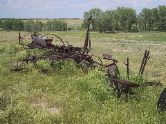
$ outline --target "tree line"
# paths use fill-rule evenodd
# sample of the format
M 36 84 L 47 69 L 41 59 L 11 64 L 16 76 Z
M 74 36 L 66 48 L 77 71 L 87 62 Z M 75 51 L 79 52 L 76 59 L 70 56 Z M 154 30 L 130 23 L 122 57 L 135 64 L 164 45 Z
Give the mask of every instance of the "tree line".
M 67 23 L 65 21 L 61 20 L 49 20 L 45 23 L 41 21 L 37 20 L 38 21 L 32 20 L 28 20 L 24 21 L 20 19 L 2 19 L 4 20 L 0 20 L 0 28 L 4 30 L 11 31 L 9 30 L 18 31 L 66 31 L 67 29 Z
M 84 17 L 83 26 L 85 29 L 87 26 L 87 18 L 91 17 L 92 15 L 93 20 L 92 27 L 93 31 L 106 32 L 122 31 L 127 32 L 149 31 L 153 30 L 166 31 L 166 6 L 158 6 L 158 7 L 150 9 L 151 8 L 144 8 L 138 15 L 135 9 L 124 7 L 119 7 L 115 10 L 109 10 L 103 11 L 102 9 L 96 8 L 90 10 L 84 13 Z

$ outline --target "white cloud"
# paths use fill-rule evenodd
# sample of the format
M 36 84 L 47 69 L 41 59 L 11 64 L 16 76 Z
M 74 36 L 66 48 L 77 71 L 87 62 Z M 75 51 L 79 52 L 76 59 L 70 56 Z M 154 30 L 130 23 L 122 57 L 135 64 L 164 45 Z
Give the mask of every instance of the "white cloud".
M 136 8 L 145 7 L 149 5 L 155 5 L 155 3 L 160 2 L 164 3 L 165 0 L 0 0 L 0 3 L 5 5 L 7 7 L 13 9 L 48 9 L 52 9 L 67 8 L 65 7 L 69 8 L 83 10 L 87 10 L 93 8 L 100 8 L 105 10 L 106 9 L 114 9 L 118 6 L 126 6 Z M 166 2 L 165 3 L 166 5 Z
M 57 8 L 65 6 L 67 3 L 68 5 L 68 0 L 62 0 L 64 1 L 60 0 L 7 0 L 6 6 L 13 9 L 21 8 L 25 8 L 25 9 L 29 8 L 38 9 L 49 9 L 54 8 L 58 7 Z

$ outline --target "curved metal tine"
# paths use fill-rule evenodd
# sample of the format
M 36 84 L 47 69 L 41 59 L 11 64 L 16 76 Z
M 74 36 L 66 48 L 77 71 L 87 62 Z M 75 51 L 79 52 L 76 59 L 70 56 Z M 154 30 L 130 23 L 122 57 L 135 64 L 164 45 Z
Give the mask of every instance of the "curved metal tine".
M 19 32 L 19 44 L 24 46 L 25 44 L 23 42 L 23 38 L 24 40 L 26 36 L 30 34 L 31 33 L 28 33 L 22 37 L 21 34 L 21 32 Z
M 24 38 L 32 33 L 28 33 L 26 34 L 21 38 Z
M 99 56 L 91 55 L 91 57 L 97 57 L 100 62 L 100 63 L 96 61 L 93 60 L 95 63 L 101 66 L 105 66 L 104 65 L 102 60 Z
M 50 34 L 56 37 L 61 41 L 64 46 L 65 46 L 65 44 L 61 37 L 60 37 L 55 34 Z
M 38 32 L 34 32 L 34 36 L 35 35 L 37 34 L 39 37 L 39 34 L 42 38 L 44 36 Z
M 64 42 L 66 42 L 69 47 L 71 45 L 66 41 Z
M 118 61 L 112 57 L 112 55 L 107 54 L 103 54 L 103 59 L 112 60 L 114 63 L 118 63 Z
M 21 40 L 25 38 L 29 33 L 23 36 L 21 36 L 21 32 L 19 32 L 19 40 Z
M 19 37 L 18 35 L 19 40 L 19 44 L 22 45 L 24 45 L 22 41 L 21 32 L 19 32 Z
M 48 35 L 46 36 L 51 35 L 52 35 L 59 39 L 65 47 L 65 44 L 61 37 L 60 37 L 55 34 L 48 34 L 48 33 L 45 35 L 44 36 Z

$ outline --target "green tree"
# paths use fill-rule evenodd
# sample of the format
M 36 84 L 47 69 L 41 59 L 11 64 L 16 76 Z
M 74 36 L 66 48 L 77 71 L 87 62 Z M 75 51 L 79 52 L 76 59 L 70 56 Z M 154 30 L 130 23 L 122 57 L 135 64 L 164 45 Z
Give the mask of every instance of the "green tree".
M 4 21 L 0 20 L 0 28 L 3 28 L 3 22 Z
M 152 11 L 152 16 L 153 28 L 157 29 L 159 24 L 159 12 L 158 8 L 153 8 Z
M 6 19 L 5 21 L 4 19 L 3 25 L 4 26 L 2 26 L 4 30 L 8 30 L 8 31 L 12 30 L 13 25 L 12 24 L 12 20 L 10 19 Z
M 24 30 L 27 31 L 31 31 L 29 32 L 35 31 L 34 25 L 35 27 L 35 22 L 32 20 L 27 20 L 29 21 L 25 21 L 24 24 Z
M 18 31 L 22 31 L 24 28 L 24 24 L 22 20 L 18 19 L 14 19 L 13 21 L 12 19 L 12 26 L 13 24 L 12 30 Z
M 65 21 L 61 20 L 52 20 L 54 21 L 49 20 L 45 25 L 44 27 L 46 30 L 55 31 L 67 31 L 67 23 Z
M 43 23 L 42 22 L 37 20 L 35 23 L 35 30 L 38 31 L 42 31 L 43 29 Z
M 123 31 L 130 31 L 132 29 L 132 25 L 136 23 L 136 10 L 135 10 L 131 8 L 123 7 L 118 7 L 116 11 L 117 11 L 117 18 L 116 16 L 117 20 L 117 26 L 119 26 L 119 29 Z
M 158 9 L 159 19 L 159 23 L 158 21 L 159 24 L 159 28 L 158 26 L 159 30 L 164 31 L 166 30 L 166 6 L 159 6 Z
M 83 27 L 86 28 L 87 28 L 87 22 L 88 18 L 92 17 L 94 20 L 96 20 L 102 13 L 103 15 L 103 11 L 100 9 L 98 8 L 94 8 L 86 12 L 84 12 L 84 16 Z M 97 28 L 98 24 L 97 25 L 96 21 L 94 21 L 92 25 L 93 26 L 93 30 L 96 31 L 97 31 L 97 30 L 98 26 Z
M 115 11 L 106 11 L 104 12 L 102 13 L 104 14 L 99 15 L 97 19 L 96 18 L 97 31 L 102 32 L 111 32 L 115 30 L 116 21 L 115 20 Z
M 152 28 L 153 24 L 153 13 L 152 9 L 146 8 L 145 8 L 141 11 L 140 16 L 141 20 L 142 18 L 142 22 L 144 26 L 143 30 L 144 29 L 145 30 L 149 30 L 149 32 Z M 142 24 L 141 23 L 141 25 L 142 25 Z

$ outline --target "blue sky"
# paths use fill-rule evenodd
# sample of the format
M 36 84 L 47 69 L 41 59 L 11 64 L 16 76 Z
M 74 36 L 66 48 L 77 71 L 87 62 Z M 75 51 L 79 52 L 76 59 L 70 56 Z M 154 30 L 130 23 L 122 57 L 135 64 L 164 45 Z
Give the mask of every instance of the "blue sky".
M 64 18 L 79 17 L 79 18 L 83 17 L 83 12 L 86 11 L 90 10 L 92 8 L 100 8 L 104 10 L 109 9 L 115 9 L 119 6 L 123 6 L 135 8 L 139 13 L 142 8 L 151 8 L 155 7 L 159 5 L 166 5 L 166 0 L 0 0 L 0 18 L 40 18 Z

